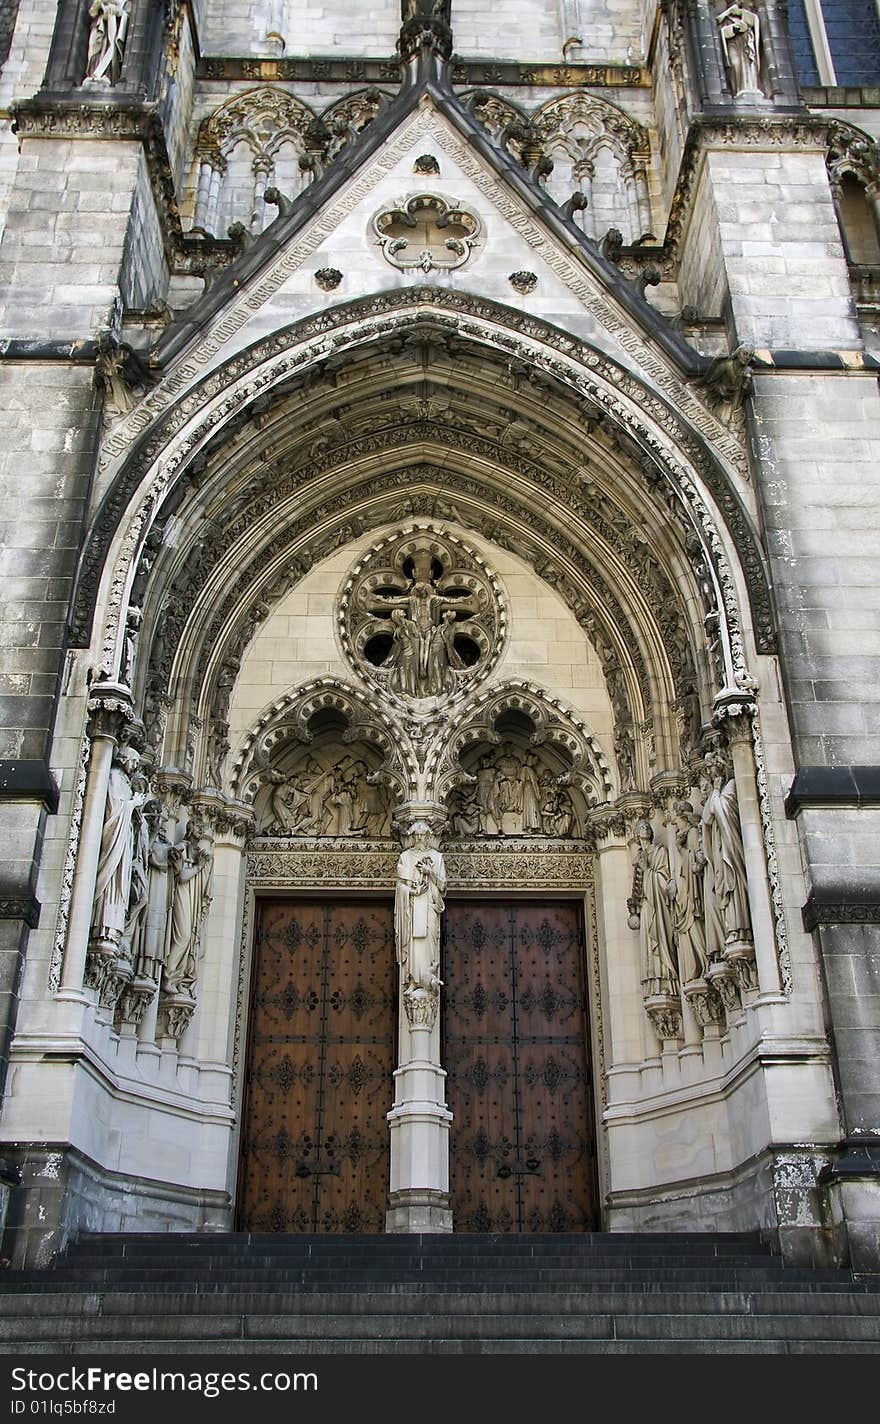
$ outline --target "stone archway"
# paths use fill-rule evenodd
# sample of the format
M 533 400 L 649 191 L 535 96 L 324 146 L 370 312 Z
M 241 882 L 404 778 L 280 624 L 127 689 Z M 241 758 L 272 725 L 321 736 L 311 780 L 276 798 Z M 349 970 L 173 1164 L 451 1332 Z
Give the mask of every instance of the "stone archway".
M 104 660 L 90 695 L 96 715 L 115 716 L 150 779 L 170 857 L 163 889 L 167 896 L 210 844 L 212 895 L 195 906 L 186 997 L 170 1002 L 162 964 L 135 963 L 123 934 L 112 964 L 94 957 L 86 925 L 100 848 L 81 853 L 67 923 L 77 925 L 79 953 L 64 957 L 65 985 L 84 978 L 102 998 L 106 1022 L 183 1061 L 227 1063 L 239 1113 L 254 906 L 258 893 L 393 891 L 402 845 L 422 821 L 453 888 L 581 896 L 587 909 L 595 1100 L 608 1113 L 610 1066 L 715 1050 L 757 989 L 779 989 L 778 908 L 767 888 L 764 841 L 770 823 L 754 763 L 755 686 L 747 665 L 769 646 L 758 555 L 734 484 L 738 442 L 703 411 L 724 459 L 676 411 L 620 367 L 535 324 L 513 339 L 491 303 L 451 321 L 444 294 L 408 294 L 391 332 L 361 307 L 338 314 L 341 345 L 335 357 L 292 361 L 289 341 L 316 335 L 298 331 L 230 364 L 225 385 L 212 375 L 146 439 L 107 495 L 80 578 L 83 635 L 101 541 L 115 542 L 92 645 Z M 674 971 L 661 986 L 640 960 L 649 947 L 643 825 L 674 877 L 692 851 L 708 796 L 707 758 L 727 751 L 735 761 L 735 801 L 750 825 L 747 874 L 757 961 L 743 938 L 737 963 L 716 944 L 717 974 Z M 412 1075 L 394 1118 L 398 1161 L 434 1158 L 428 1181 L 393 1180 L 404 1228 L 449 1222 L 439 1161 L 447 1125 L 432 974 L 401 980 L 400 1064 L 429 1063 L 432 1093 Z M 110 763 L 97 738 L 85 806 L 100 801 Z M 404 1141 L 426 1125 L 410 1105 L 432 1101 L 431 1147 Z M 616 1180 L 608 1138 L 599 1143 L 603 1191 Z M 109 530 L 130 495 L 125 532 Z

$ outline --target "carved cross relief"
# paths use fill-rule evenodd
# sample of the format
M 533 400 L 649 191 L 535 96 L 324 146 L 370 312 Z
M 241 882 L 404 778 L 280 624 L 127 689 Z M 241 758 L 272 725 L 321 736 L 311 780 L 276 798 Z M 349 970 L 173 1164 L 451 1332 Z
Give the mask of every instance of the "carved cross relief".
M 358 671 L 394 697 L 427 711 L 460 694 L 489 669 L 500 651 L 503 629 L 503 616 L 496 590 L 486 568 L 461 546 L 428 530 L 397 538 L 375 550 L 355 570 L 343 594 L 340 611 L 343 642 Z

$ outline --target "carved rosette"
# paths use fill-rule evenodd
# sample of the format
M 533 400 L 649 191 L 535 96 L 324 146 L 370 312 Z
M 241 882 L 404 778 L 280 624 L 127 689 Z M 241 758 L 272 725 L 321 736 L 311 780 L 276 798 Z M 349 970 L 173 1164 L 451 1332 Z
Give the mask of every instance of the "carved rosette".
M 427 524 L 393 536 L 375 545 L 357 563 L 343 588 L 337 616 L 344 652 L 362 677 L 380 687 L 389 699 L 402 707 L 428 710 L 460 697 L 488 675 L 501 653 L 506 633 L 506 610 L 497 580 L 477 553 L 449 533 Z
M 436 194 L 420 193 L 405 200 L 397 207 L 385 209 L 373 219 L 373 228 L 386 260 L 402 271 L 420 270 L 426 273 L 458 269 L 467 261 L 481 233 L 481 222 L 475 214 Z

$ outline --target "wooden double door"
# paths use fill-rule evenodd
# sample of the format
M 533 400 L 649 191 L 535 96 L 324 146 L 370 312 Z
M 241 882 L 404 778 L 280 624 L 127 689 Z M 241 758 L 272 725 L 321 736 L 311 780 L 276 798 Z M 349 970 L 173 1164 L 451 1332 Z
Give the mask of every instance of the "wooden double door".
M 239 1201 L 241 1229 L 288 1232 L 383 1231 L 389 1184 L 388 1112 L 392 1101 L 392 1074 L 396 1066 L 397 980 L 390 901 L 262 901 L 256 934 Z M 449 901 L 444 918 L 442 1056 L 451 1111 L 450 1191 L 454 1230 L 477 1232 L 552 1232 L 595 1229 L 594 1133 L 589 1070 L 581 910 L 577 904 L 486 901 Z

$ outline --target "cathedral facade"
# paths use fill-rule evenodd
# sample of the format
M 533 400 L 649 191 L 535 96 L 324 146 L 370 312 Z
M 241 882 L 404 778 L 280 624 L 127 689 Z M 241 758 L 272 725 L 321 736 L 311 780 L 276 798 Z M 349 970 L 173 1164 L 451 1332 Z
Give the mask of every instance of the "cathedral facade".
M 451 0 L 5 0 L 0 8 L 3 576 L 0 1208 L 9 1258 L 42 1265 L 78 1231 L 471 1232 L 759 1231 L 788 1260 L 877 1269 L 880 1258 L 880 399 L 880 11 L 875 0 Z

